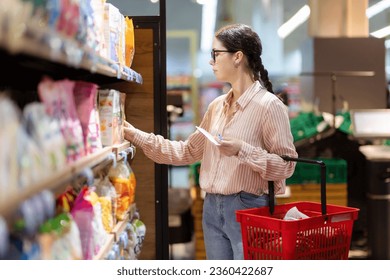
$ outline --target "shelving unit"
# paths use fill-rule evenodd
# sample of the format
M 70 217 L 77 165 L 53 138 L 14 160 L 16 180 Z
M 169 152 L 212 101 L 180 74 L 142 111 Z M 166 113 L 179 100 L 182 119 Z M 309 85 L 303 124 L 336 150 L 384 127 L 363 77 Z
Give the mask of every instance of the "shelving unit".
M 128 93 L 126 100 L 126 119 L 136 127 L 146 132 L 152 132 L 167 137 L 166 84 L 166 55 L 165 0 L 159 0 L 160 16 L 140 16 L 132 17 L 135 30 L 135 45 L 136 53 L 132 65 L 143 77 L 143 84 L 120 82 L 105 85 Z M 146 227 L 146 233 L 140 256 L 140 260 L 161 259 L 169 259 L 168 203 L 168 166 L 155 163 L 146 157 L 140 149 L 135 159 L 130 166 L 136 175 L 137 182 L 136 201 L 142 220 Z
M 33 24 L 25 24 L 25 36 L 18 36 L 2 33 L 0 37 L 0 59 L 7 69 L 0 79 L 0 90 L 12 89 L 13 97 L 20 107 L 38 99 L 36 92 L 37 85 L 45 75 L 55 80 L 64 78 L 95 83 L 101 88 L 110 88 L 127 93 L 126 104 L 126 119 L 142 130 L 148 131 L 167 136 L 166 99 L 165 95 L 166 89 L 166 51 L 165 0 L 159 2 L 160 16 L 149 16 L 133 17 L 135 32 L 136 53 L 132 66 L 133 70 L 98 56 L 78 43 L 48 31 L 35 28 Z M 155 164 L 144 156 L 141 150 L 131 165 L 137 179 L 137 208 L 142 214 L 142 219 L 147 229 L 147 233 L 141 254 L 141 259 L 168 259 L 168 221 L 167 192 L 168 172 L 166 166 Z M 104 148 L 100 151 L 71 164 L 28 187 L 26 191 L 10 196 L 4 203 L 0 203 L 0 215 L 6 217 L 16 210 L 23 201 L 44 190 L 49 190 L 55 192 L 77 177 L 82 176 L 85 169 L 96 170 L 110 164 L 115 160 L 121 160 L 123 151 L 127 153 L 132 152 L 133 158 L 137 149 L 127 142 L 120 145 Z M 95 258 L 100 259 L 104 258 L 115 240 L 124 229 L 127 221 L 118 223 L 104 247 Z M 135 209 L 135 203 L 129 213 L 129 220 Z
M 103 57 L 78 42 L 56 33 L 51 30 L 25 23 L 26 29 L 23 36 L 8 36 L 0 37 L 0 47 L 2 58 L 11 63 L 6 66 L 16 66 L 19 71 L 24 70 L 19 67 L 33 68 L 38 71 L 39 64 L 31 63 L 33 60 L 40 62 L 45 67 L 46 62 L 63 70 L 67 67 L 74 68 L 70 71 L 80 70 L 80 72 L 86 71 L 94 75 L 99 75 L 106 77 L 125 80 L 131 82 L 142 83 L 142 76 L 132 69 Z M 43 71 L 49 71 L 46 67 Z
M 143 84 L 143 79 L 141 74 L 129 68 L 99 56 L 95 53 L 76 42 L 47 30 L 38 29 L 34 30 L 32 25 L 26 24 L 27 28 L 21 36 L 7 36 L 4 32 L 0 38 L 0 59 L 7 67 L 6 73 L 0 77 L 0 89 L 11 89 L 14 101 L 21 101 L 19 105 L 24 105 L 35 100 L 37 86 L 45 74 L 54 79 L 66 79 L 81 80 L 95 83 L 101 86 L 109 84 L 111 89 L 115 89 L 115 83 L 119 82 L 123 84 Z M 135 154 L 135 147 L 126 141 L 121 144 L 102 148 L 102 149 L 75 162 L 68 164 L 59 170 L 49 173 L 46 178 L 32 184 L 23 190 L 11 194 L 0 203 L 0 216 L 11 221 L 14 213 L 24 201 L 43 191 L 48 190 L 54 193 L 65 188 L 67 184 L 80 176 L 86 176 L 85 170 L 103 168 L 116 161 L 122 160 L 124 152 L 131 155 L 131 161 Z M 134 203 L 130 208 L 124 220 L 118 222 L 112 232 L 108 234 L 106 242 L 94 259 L 104 259 L 118 238 L 134 215 L 136 208 Z
M 29 90 L 34 89 L 43 75 L 48 74 L 52 77 L 59 78 L 67 78 L 80 79 L 92 82 L 100 81 L 104 83 L 121 80 L 127 83 L 142 83 L 142 76 L 138 73 L 131 69 L 124 72 L 122 68 L 103 58 L 95 58 L 89 53 L 83 50 L 84 54 L 82 59 L 79 64 L 75 65 L 67 61 L 66 54 L 61 51 L 55 54 L 51 53 L 48 45 L 43 44 L 40 40 L 29 38 L 20 38 L 20 47 L 16 48 L 7 46 L 4 42 L 0 42 L 0 59 L 7 64 L 9 70 L 1 79 L 1 85 L 7 88 Z M 121 152 L 131 153 L 133 158 L 135 154 L 135 147 L 126 141 L 121 144 L 104 148 L 98 151 L 64 167 L 38 182 L 31 185 L 23 191 L 11 194 L 6 200 L 0 204 L 0 215 L 8 219 L 20 205 L 25 200 L 44 190 L 50 190 L 54 192 L 58 189 L 63 190 L 64 186 L 84 172 L 85 169 L 101 168 L 110 164 L 114 161 L 122 160 Z M 124 220 L 119 222 L 111 233 L 107 235 L 107 240 L 106 242 L 94 259 L 104 259 L 112 248 L 113 244 L 117 241 L 115 237 L 122 232 L 128 221 L 134 213 L 135 209 L 135 203 Z M 72 43 L 64 39 L 63 44 Z M 22 78 L 24 83 L 19 83 Z

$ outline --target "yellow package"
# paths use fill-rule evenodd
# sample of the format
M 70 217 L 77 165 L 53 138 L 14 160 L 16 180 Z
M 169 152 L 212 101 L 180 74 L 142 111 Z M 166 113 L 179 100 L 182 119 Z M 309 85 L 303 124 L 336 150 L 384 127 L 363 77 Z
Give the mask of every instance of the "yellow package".
M 119 161 L 116 165 L 111 167 L 109 171 L 108 176 L 116 191 L 117 197 L 116 201 L 117 207 L 117 220 L 123 220 L 129 209 L 131 204 L 130 193 L 130 173 L 124 161 Z
M 131 67 L 133 60 L 135 52 L 135 41 L 133 20 L 129 17 L 125 17 L 125 43 L 126 47 L 125 56 L 125 64 L 126 66 Z
M 112 177 L 114 178 L 110 178 L 110 179 L 116 190 L 117 194 L 117 216 L 116 216 L 118 220 L 122 220 L 126 217 L 125 216 L 129 209 L 131 203 L 130 200 L 130 181 L 128 178 L 124 178 Z
M 103 226 L 106 232 L 110 233 L 112 230 L 114 226 L 114 223 L 112 215 L 112 208 L 111 199 L 108 197 L 99 197 L 99 201 L 101 205 L 102 216 L 102 220 Z
M 136 178 L 134 173 L 130 166 L 128 166 L 130 169 L 130 203 L 134 203 L 135 201 L 136 185 Z

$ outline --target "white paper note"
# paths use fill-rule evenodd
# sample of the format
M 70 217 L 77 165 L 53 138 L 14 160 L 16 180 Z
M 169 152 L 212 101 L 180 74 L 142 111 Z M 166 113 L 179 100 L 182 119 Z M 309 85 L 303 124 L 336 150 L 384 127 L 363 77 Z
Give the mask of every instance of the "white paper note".
M 211 134 L 202 128 L 197 126 L 196 127 L 197 129 L 209 139 L 212 143 L 219 146 L 220 145 Z

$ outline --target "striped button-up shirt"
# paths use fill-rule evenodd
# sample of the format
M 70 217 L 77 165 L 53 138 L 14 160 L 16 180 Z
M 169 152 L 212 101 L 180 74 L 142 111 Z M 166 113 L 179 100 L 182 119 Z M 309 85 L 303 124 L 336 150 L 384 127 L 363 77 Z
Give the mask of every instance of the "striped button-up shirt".
M 219 134 L 225 137 L 241 139 L 243 144 L 237 156 L 225 156 L 220 153 L 218 147 L 206 138 L 203 134 L 198 131 L 193 132 L 186 141 L 172 141 L 165 139 L 161 136 L 137 130 L 133 142 L 137 146 L 139 146 L 148 157 L 157 163 L 173 165 L 187 165 L 201 160 L 199 183 L 204 192 L 228 195 L 243 191 L 254 194 L 260 195 L 268 192 L 268 181 L 275 181 L 275 194 L 284 193 L 285 189 L 285 179 L 293 174 L 296 162 L 286 162 L 278 155 L 286 155 L 292 157 L 297 156 L 290 128 L 287 106 L 280 101 L 275 95 L 267 91 L 257 80 L 232 105 L 234 107 L 229 110 L 232 97 L 232 90 L 225 94 L 218 97 L 211 102 L 204 116 L 200 126 L 215 136 Z

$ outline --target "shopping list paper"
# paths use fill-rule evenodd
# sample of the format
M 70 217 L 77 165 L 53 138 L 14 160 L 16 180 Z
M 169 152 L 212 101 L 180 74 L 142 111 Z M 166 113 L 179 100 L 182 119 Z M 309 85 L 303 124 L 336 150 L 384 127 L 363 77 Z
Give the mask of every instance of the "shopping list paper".
M 195 127 L 203 134 L 214 144 L 219 146 L 220 145 L 214 138 L 211 134 L 202 128 L 197 126 Z

